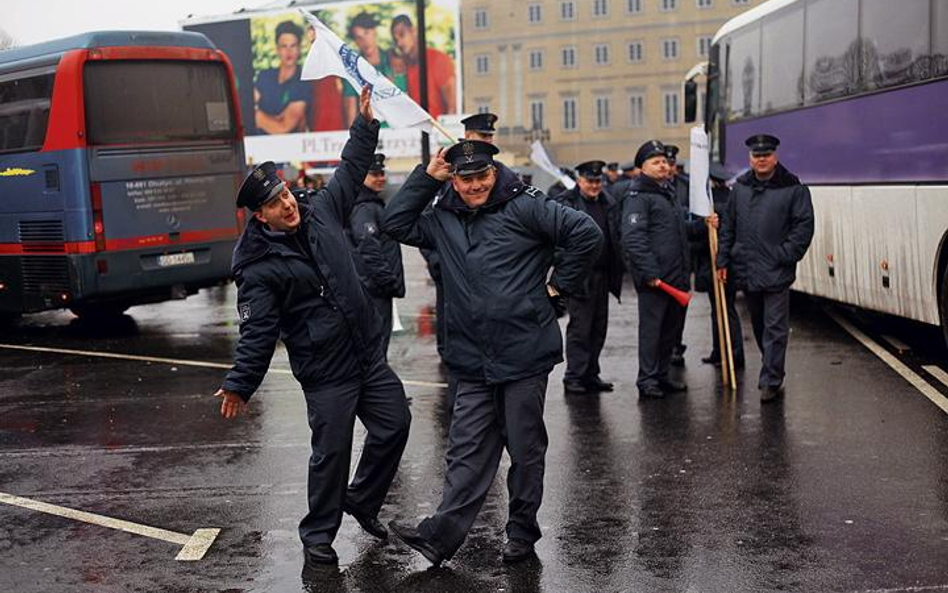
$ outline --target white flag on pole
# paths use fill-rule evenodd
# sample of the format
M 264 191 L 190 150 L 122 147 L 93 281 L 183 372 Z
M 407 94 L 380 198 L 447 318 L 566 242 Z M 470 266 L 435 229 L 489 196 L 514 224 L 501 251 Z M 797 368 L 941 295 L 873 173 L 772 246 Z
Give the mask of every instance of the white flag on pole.
M 538 166 L 545 171 L 561 181 L 567 190 L 571 190 L 576 185 L 575 181 L 563 173 L 553 164 L 540 141 L 536 140 L 531 145 L 531 160 Z
M 689 194 L 690 212 L 701 217 L 708 217 L 713 211 L 712 201 L 709 186 L 709 144 L 708 137 L 702 126 L 691 127 L 690 136 L 690 179 Z
M 367 85 L 372 85 L 372 105 L 379 118 L 388 122 L 391 128 L 415 128 L 431 133 L 433 125 L 431 116 L 406 94 L 380 73 L 355 50 L 346 46 L 336 34 L 312 14 L 302 9 L 298 9 L 314 28 L 316 35 L 303 66 L 301 76 L 303 80 L 319 79 L 333 75 L 343 78 L 358 90 Z

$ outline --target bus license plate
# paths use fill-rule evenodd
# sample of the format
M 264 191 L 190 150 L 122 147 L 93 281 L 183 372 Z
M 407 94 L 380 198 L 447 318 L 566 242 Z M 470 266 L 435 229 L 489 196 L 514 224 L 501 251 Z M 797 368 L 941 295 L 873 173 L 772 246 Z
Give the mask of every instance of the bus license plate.
M 193 252 L 182 252 L 184 253 L 167 254 L 158 256 L 157 261 L 159 267 L 166 267 L 191 264 L 195 263 L 195 256 Z

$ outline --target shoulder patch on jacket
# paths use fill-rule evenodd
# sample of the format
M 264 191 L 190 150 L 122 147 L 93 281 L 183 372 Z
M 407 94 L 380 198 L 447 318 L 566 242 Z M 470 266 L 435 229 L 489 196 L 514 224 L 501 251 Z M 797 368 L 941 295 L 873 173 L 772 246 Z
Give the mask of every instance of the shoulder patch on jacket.
M 524 186 L 523 192 L 535 198 L 542 195 L 542 191 L 536 187 L 530 186 Z
M 629 222 L 634 225 L 638 223 L 638 213 L 631 213 L 629 217 Z
M 239 313 L 239 318 L 241 323 L 248 321 L 251 317 L 251 308 L 250 303 L 244 303 L 240 306 Z
M 364 230 L 367 235 L 373 235 L 377 234 L 378 230 L 377 225 L 373 222 L 366 222 L 364 225 Z

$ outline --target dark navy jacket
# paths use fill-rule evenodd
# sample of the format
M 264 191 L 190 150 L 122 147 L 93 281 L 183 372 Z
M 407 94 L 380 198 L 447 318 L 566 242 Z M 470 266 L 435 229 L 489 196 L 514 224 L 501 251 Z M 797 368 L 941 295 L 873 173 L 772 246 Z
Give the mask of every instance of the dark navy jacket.
M 611 245 L 608 246 L 609 252 L 609 290 L 616 298 L 620 300 L 624 268 L 622 257 L 621 238 L 621 203 L 604 189 L 597 198 L 603 202 L 607 218 L 609 237 Z M 562 192 L 555 197 L 556 201 L 588 215 L 588 200 L 583 198 L 578 185 L 572 189 Z M 604 244 L 603 249 L 608 248 Z
M 383 230 L 404 244 L 436 250 L 440 258 L 444 290 L 445 329 L 443 359 L 456 377 L 493 384 L 507 382 L 546 372 L 562 359 L 562 338 L 554 310 L 546 293 L 547 275 L 556 262 L 549 282 L 566 295 L 581 289 L 586 269 L 598 254 L 603 237 L 593 219 L 555 202 L 536 188 L 524 185 L 509 168 L 497 163 L 497 182 L 486 204 L 474 210 L 467 207 L 452 187 L 429 209 L 428 204 L 443 185 L 418 166 L 387 206 Z
M 246 402 L 256 390 L 266 374 L 278 338 L 283 341 L 287 349 L 293 374 L 305 389 L 342 383 L 356 377 L 381 355 L 381 323 L 375 308 L 363 289 L 351 257 L 349 241 L 345 233 L 345 221 L 362 184 L 377 146 L 379 121 L 367 122 L 359 115 L 350 130 L 350 138 L 343 150 L 340 165 L 327 186 L 312 197 L 309 203 L 299 202 L 301 225 L 293 235 L 277 242 L 264 229 L 264 224 L 253 218 L 244 230 L 235 248 L 232 268 L 238 289 L 237 307 L 241 322 L 234 365 L 225 378 L 222 389 L 237 392 Z M 298 241 L 296 249 L 291 248 L 290 240 Z
M 728 269 L 728 276 L 739 288 L 755 291 L 780 291 L 788 288 L 795 280 L 796 264 L 806 253 L 814 232 L 814 215 L 809 189 L 794 175 L 778 163 L 774 176 L 769 180 L 759 181 L 752 170 L 740 177 L 732 188 L 726 214 L 721 223 L 717 267 Z
M 681 290 L 690 290 L 689 253 L 689 236 L 701 236 L 705 231 L 705 224 L 701 218 L 686 222 L 683 210 L 677 199 L 673 188 L 665 184 L 660 184 L 643 174 L 633 179 L 623 203 L 622 220 L 622 247 L 627 269 L 631 272 L 636 289 L 641 292 L 650 280 L 658 279 Z
M 353 258 L 364 287 L 373 296 L 379 298 L 401 298 L 405 296 L 405 288 L 401 249 L 399 243 L 381 231 L 381 222 L 383 217 L 385 204 L 380 194 L 363 185 L 350 216 L 349 232 L 353 247 Z

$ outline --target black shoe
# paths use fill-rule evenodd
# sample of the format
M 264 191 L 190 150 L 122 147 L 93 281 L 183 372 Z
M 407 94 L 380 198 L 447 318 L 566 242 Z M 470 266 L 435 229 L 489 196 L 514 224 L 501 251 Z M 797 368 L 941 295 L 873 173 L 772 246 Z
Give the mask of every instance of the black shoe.
M 713 352 L 705 357 L 701 358 L 701 362 L 706 364 L 710 364 L 717 365 L 721 364 L 721 359 L 719 353 Z
M 364 531 L 379 539 L 387 539 L 388 532 L 384 525 L 379 521 L 377 517 L 369 517 L 360 513 L 348 504 L 343 504 L 343 511 L 351 516 L 357 521 Z
M 760 389 L 760 401 L 763 403 L 768 403 L 773 402 L 778 400 L 782 394 L 781 387 L 767 386 Z
M 613 383 L 609 382 L 602 381 L 599 377 L 595 377 L 587 382 L 587 386 L 591 391 L 600 392 L 611 392 L 615 389 Z
M 563 381 L 565 391 L 572 393 L 586 393 L 590 390 L 586 385 L 581 382 L 577 380 L 565 380 Z
M 658 386 L 663 392 L 668 393 L 672 393 L 683 392 L 687 390 L 687 385 L 683 382 L 678 381 L 670 379 L 666 379 L 668 380 L 661 381 Z
M 399 524 L 394 521 L 390 521 L 388 526 L 394 534 L 407 545 L 422 554 L 433 566 L 438 567 L 444 560 L 443 555 L 426 539 L 419 533 L 417 529 L 409 526 Z
M 649 398 L 654 399 L 660 399 L 665 397 L 665 393 L 657 386 L 650 386 L 639 389 L 639 397 L 645 399 Z
M 503 563 L 515 563 L 520 562 L 534 556 L 534 545 L 526 540 L 516 538 L 512 538 L 505 544 L 503 552 Z
M 321 566 L 334 565 L 338 564 L 338 557 L 335 551 L 331 545 L 327 543 L 323 543 L 304 548 L 305 563 L 310 566 L 316 565 Z

